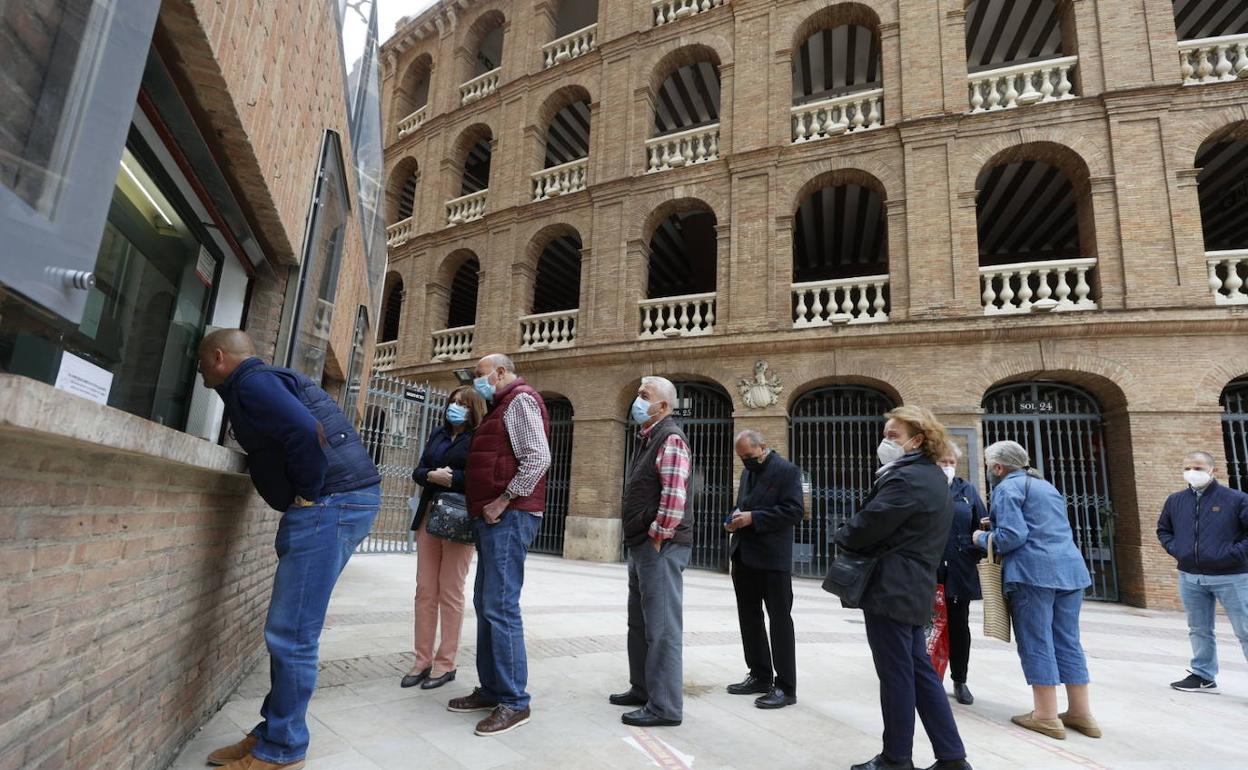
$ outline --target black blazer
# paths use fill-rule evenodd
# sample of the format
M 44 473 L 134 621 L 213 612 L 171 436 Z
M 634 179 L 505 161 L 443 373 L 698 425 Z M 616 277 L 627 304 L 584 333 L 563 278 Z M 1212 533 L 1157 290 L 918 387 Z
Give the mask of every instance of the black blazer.
M 797 466 L 771 451 L 758 472 L 742 471 L 736 509 L 752 512 L 752 525 L 734 532 L 730 540 L 730 553 L 737 556 L 745 566 L 761 570 L 792 571 L 794 528 L 803 518 L 804 509 L 801 472 Z M 746 491 L 751 475 L 755 476 L 752 486 Z
M 432 449 L 446 433 L 445 427 L 438 427 L 431 435 L 425 446 L 418 464 L 412 474 L 413 479 L 422 489 L 418 507 L 410 528 L 417 530 L 429 504 L 441 493 L 448 491 L 463 493 L 465 489 L 465 471 L 472 432 L 466 429 L 453 439 L 440 463 L 436 462 L 432 455 Z M 450 467 L 452 471 L 452 486 L 448 489 L 436 484 L 427 483 L 427 473 L 442 467 Z
M 930 619 L 935 592 L 937 566 L 941 562 L 953 519 L 953 508 L 947 480 L 940 468 L 927 456 L 914 452 L 906 455 L 876 481 L 859 511 L 834 534 L 834 541 L 840 547 L 856 553 L 872 555 L 895 549 L 880 559 L 865 591 L 861 604 L 864 611 L 885 616 L 908 625 L 925 625 Z

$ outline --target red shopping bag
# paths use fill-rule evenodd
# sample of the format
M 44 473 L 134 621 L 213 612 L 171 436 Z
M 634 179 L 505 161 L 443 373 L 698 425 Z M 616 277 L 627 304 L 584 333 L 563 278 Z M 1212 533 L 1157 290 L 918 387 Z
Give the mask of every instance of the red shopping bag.
M 926 627 L 926 649 L 934 669 L 938 677 L 943 680 L 949 662 L 950 652 L 947 609 L 943 584 L 937 584 L 930 624 Z

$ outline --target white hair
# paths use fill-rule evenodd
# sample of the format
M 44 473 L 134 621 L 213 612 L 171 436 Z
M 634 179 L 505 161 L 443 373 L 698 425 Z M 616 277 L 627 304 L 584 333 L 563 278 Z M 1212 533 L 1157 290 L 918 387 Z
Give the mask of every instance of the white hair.
M 952 454 L 955 460 L 959 460 L 962 456 L 962 452 L 955 442 L 951 441 L 947 443 L 947 454 Z
M 751 446 L 758 447 L 766 447 L 767 445 L 763 435 L 758 430 L 752 429 L 744 429 L 737 434 L 734 441 L 734 444 L 745 440 L 749 442 Z
M 1017 470 L 1030 467 L 1030 459 L 1027 450 L 1020 444 L 1014 441 L 1004 440 L 993 443 L 985 449 L 985 459 L 990 464 L 999 464 L 1010 470 Z
M 650 387 L 659 400 L 667 402 L 672 410 L 676 408 L 677 396 L 676 389 L 673 383 L 669 380 L 665 378 L 656 376 L 647 376 L 642 378 L 641 385 Z
M 510 374 L 515 374 L 515 366 L 513 361 L 509 356 L 499 353 L 485 355 L 483 359 L 491 371 L 500 367 Z
M 1189 451 L 1185 456 L 1185 459 L 1190 458 L 1196 458 L 1207 464 L 1210 468 L 1214 467 L 1215 463 L 1213 455 L 1207 452 L 1201 450 Z

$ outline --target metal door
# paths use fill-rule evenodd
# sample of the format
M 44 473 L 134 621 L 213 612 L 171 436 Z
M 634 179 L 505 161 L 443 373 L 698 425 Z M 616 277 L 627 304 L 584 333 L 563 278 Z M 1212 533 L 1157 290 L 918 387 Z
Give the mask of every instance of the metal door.
M 1228 485 L 1238 490 L 1248 492 L 1248 378 L 1241 378 L 1229 384 L 1224 390 L 1221 397 L 1221 404 L 1224 410 L 1222 420 Z
M 540 529 L 531 550 L 542 553 L 562 555 L 566 520 L 569 506 L 573 435 L 573 406 L 566 398 L 550 398 L 546 402 L 551 428 L 550 445 L 551 463 L 547 479 L 546 504 Z
M 832 537 L 838 527 L 856 512 L 871 489 L 879 464 L 876 449 L 881 439 L 884 423 L 883 414 L 894 407 L 892 400 L 880 391 L 856 386 L 829 386 L 810 391 L 795 401 L 790 412 L 790 459 L 802 469 L 810 487 L 810 517 L 795 529 L 794 574 L 822 578 L 835 555 Z
M 1073 386 L 1052 382 L 1031 382 L 1007 385 L 990 391 L 985 397 L 983 422 L 985 447 L 999 440 L 1013 440 L 1024 446 L 1031 456 L 1033 466 L 1066 497 L 1069 518 L 1075 540 L 1084 556 L 1093 582 L 1087 593 L 1089 599 L 1116 601 L 1119 596 L 1114 551 L 1113 511 L 1109 488 L 1103 424 L 1098 404 L 1090 394 Z
M 357 549 L 357 553 L 413 552 L 413 537 L 408 500 L 420 492 L 411 476 L 430 433 L 442 422 L 448 394 L 431 386 L 384 375 L 374 375 L 369 383 L 360 435 L 382 478 L 381 507 L 370 533 Z
M 728 537 L 723 528 L 723 519 L 732 509 L 735 499 L 734 451 L 733 447 L 734 427 L 732 402 L 727 393 L 717 386 L 698 382 L 675 382 L 678 400 L 673 417 L 689 439 L 693 462 L 686 515 L 691 517 L 694 543 L 690 566 L 709 569 L 727 570 L 728 561 Z M 636 450 L 638 434 L 636 426 L 629 421 L 626 432 L 625 473 Z

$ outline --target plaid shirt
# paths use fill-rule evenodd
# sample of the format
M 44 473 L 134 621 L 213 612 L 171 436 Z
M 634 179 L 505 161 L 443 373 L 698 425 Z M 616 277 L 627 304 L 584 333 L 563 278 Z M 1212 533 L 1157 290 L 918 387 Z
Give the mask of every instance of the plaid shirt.
M 687 502 L 687 490 L 692 467 L 691 453 L 688 444 L 678 435 L 673 434 L 667 438 L 655 461 L 662 487 L 659 505 L 656 517 L 650 527 L 649 536 L 655 540 L 667 540 L 674 536 L 677 528 L 684 519 Z M 649 431 L 642 431 L 642 437 L 648 435 Z
M 518 464 L 518 471 L 506 488 L 515 497 L 524 497 L 532 493 L 538 483 L 546 473 L 551 463 L 551 456 L 540 410 L 535 399 L 527 393 L 520 393 L 512 399 L 503 415 L 503 421 Z

